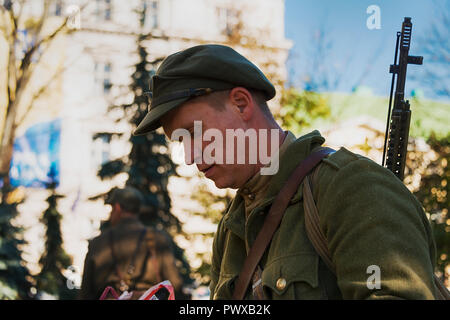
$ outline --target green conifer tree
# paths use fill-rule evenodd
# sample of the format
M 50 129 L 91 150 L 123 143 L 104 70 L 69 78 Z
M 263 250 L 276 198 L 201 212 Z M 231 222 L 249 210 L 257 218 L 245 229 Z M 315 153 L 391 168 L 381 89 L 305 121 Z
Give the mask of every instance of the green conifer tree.
M 121 172 L 128 172 L 127 185 L 134 187 L 141 191 L 144 201 L 140 216 L 141 221 L 146 225 L 154 227 L 161 231 L 169 233 L 182 233 L 181 223 L 171 212 L 171 201 L 167 189 L 169 177 L 176 174 L 176 166 L 172 161 L 168 152 L 168 146 L 165 136 L 157 131 L 140 136 L 130 136 L 129 141 L 132 145 L 131 152 L 125 157 L 104 163 L 97 174 L 102 179 L 110 178 Z M 134 96 L 132 103 L 118 106 L 112 106 L 110 110 L 118 108 L 122 109 L 133 130 L 141 122 L 147 113 L 149 102 L 148 90 L 151 77 L 155 73 L 156 65 L 163 59 L 158 59 L 151 62 L 147 61 L 147 52 L 142 43 L 146 36 L 140 36 L 137 42 L 139 61 L 135 66 L 130 89 Z M 184 255 L 184 251 L 172 240 L 177 265 L 184 280 L 185 285 L 193 282 L 190 276 L 190 267 Z M 95 135 L 93 139 L 103 138 L 110 142 L 111 137 L 119 134 L 110 132 L 103 132 Z
M 61 231 L 61 221 L 62 217 L 57 208 L 57 199 L 64 197 L 56 193 L 55 188 L 55 183 L 50 183 L 48 189 L 51 193 L 47 199 L 48 207 L 43 214 L 41 221 L 46 227 L 46 239 L 44 252 L 39 261 L 42 268 L 40 273 L 36 277 L 38 290 L 55 296 L 63 300 L 76 299 L 76 291 L 68 287 L 68 279 L 64 276 L 63 271 L 67 269 L 72 263 L 72 259 L 65 251 L 62 246 L 63 242 Z
M 20 204 L 12 199 L 13 189 L 6 190 L 4 186 L 1 191 L 0 216 L 0 300 L 9 299 L 7 300 L 18 299 L 28 299 L 32 298 L 30 291 L 32 285 L 30 275 L 21 256 L 21 247 L 26 242 L 20 237 L 24 229 L 15 225 L 11 222 L 18 216 L 17 205 Z

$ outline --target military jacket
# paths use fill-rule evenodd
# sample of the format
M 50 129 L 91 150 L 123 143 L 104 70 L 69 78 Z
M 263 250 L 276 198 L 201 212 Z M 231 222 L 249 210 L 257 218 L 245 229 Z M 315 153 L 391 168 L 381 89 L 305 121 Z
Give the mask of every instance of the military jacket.
M 302 183 L 292 198 L 279 226 L 260 263 L 263 289 L 268 299 L 433 299 L 434 286 L 433 277 L 435 246 L 429 223 L 420 203 L 394 174 L 367 158 L 342 148 L 323 160 L 319 168 L 317 183 L 314 190 L 314 197 L 319 211 L 321 227 L 327 238 L 329 250 L 336 268 L 336 276 L 329 271 L 315 251 L 306 234 L 304 219 Z M 292 141 L 280 157 L 279 170 L 270 180 L 258 205 L 246 214 L 245 207 L 249 208 L 248 190 L 240 189 L 218 225 L 213 244 L 210 291 L 212 299 L 231 299 L 235 282 L 248 252 L 264 222 L 265 217 L 275 197 L 297 164 L 326 141 L 317 130 Z M 245 299 L 253 299 L 250 285 Z M 259 197 L 254 195 L 249 200 Z
M 123 277 L 128 277 L 128 270 L 134 259 L 134 271 L 129 278 L 130 291 L 143 291 L 163 280 L 170 280 L 176 290 L 180 289 L 182 281 L 175 264 L 175 260 L 169 245 L 168 239 L 161 233 L 151 228 L 146 227 L 136 218 L 124 218 L 115 226 L 107 229 L 89 242 L 88 252 L 85 259 L 80 298 L 94 300 L 99 298 L 106 286 L 111 286 L 120 293 L 120 278 L 115 269 L 110 243 L 112 233 L 113 245 L 118 267 Z M 138 250 L 136 250 L 139 236 L 144 228 L 148 230 Z

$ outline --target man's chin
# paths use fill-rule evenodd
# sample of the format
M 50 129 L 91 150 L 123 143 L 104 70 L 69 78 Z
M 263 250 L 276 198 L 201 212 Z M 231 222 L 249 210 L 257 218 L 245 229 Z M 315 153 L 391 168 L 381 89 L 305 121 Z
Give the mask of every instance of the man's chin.
M 216 187 L 220 189 L 231 188 L 233 188 L 232 184 L 228 181 L 222 177 L 212 177 L 207 179 L 213 181 Z
M 220 189 L 228 188 L 229 186 L 225 183 L 223 183 L 225 182 L 221 180 L 223 179 L 218 178 L 220 179 L 211 179 L 213 178 L 209 179 L 212 180 L 214 182 L 216 187 Z
M 230 188 L 233 189 L 237 189 L 241 186 L 237 183 L 236 179 L 234 179 L 233 173 L 229 173 L 234 171 L 232 170 L 224 170 L 218 166 L 216 167 L 212 168 L 216 170 L 208 177 L 205 175 L 206 178 L 214 182 L 216 187 L 220 189 Z

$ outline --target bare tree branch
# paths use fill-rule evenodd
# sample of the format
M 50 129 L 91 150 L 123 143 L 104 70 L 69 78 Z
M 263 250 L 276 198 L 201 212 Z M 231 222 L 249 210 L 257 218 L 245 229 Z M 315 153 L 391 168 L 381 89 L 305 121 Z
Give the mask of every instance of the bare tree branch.
M 79 56 L 74 58 L 71 62 L 67 63 L 64 67 L 60 68 L 58 68 L 46 83 L 40 87 L 40 88 L 33 96 L 27 107 L 20 120 L 17 121 L 15 125 L 18 127 L 21 125 L 26 118 L 28 114 L 31 110 L 35 101 L 43 94 L 44 94 L 54 81 L 60 78 L 70 66 L 72 66 L 75 61 L 79 58 Z
M 33 95 L 30 102 L 29 103 L 20 120 L 18 120 L 15 124 L 16 127 L 19 127 L 23 122 L 33 107 L 34 102 L 43 94 L 44 94 L 51 85 L 55 80 L 60 78 L 67 68 L 68 67 L 63 67 L 65 68 L 59 68 L 45 84 L 41 86 L 39 90 L 34 94 Z
M 450 44 L 448 40 L 450 35 L 449 31 L 450 17 L 449 11 L 450 5 L 450 0 L 442 2 L 435 2 L 436 14 L 435 18 L 424 35 L 419 37 L 419 42 L 424 58 L 424 65 L 421 71 L 421 75 L 414 77 L 424 83 L 431 93 L 437 96 L 450 97 L 449 67 L 450 63 Z
M 72 17 L 67 16 L 61 24 L 50 34 L 35 43 L 26 53 L 22 61 L 20 67 L 21 72 L 22 70 L 22 74 L 17 82 L 17 91 L 23 86 L 27 86 L 26 85 L 31 77 L 31 72 L 28 72 L 28 66 L 30 66 L 32 56 L 40 46 L 49 42 L 55 38 L 63 29 L 67 27 L 68 20 Z M 80 8 L 80 12 L 87 6 L 87 2 Z
M 62 23 L 50 34 L 37 41 L 28 50 L 17 68 L 15 46 L 17 39 L 17 31 L 18 19 L 15 15 L 12 8 L 12 1 L 6 1 L 1 9 L 9 14 L 9 24 L 10 32 L 7 32 L 7 40 L 9 48 L 7 79 L 8 83 L 7 90 L 8 95 L 6 113 L 4 124 L 0 133 L 0 174 L 5 174 L 8 172 L 12 154 L 12 150 L 17 122 L 18 107 L 21 103 L 23 95 L 36 69 L 35 66 L 41 62 L 40 56 L 36 63 L 32 63 L 32 59 L 37 50 L 45 44 L 47 45 L 46 49 L 48 50 L 50 42 L 67 27 L 70 16 L 66 17 Z M 45 18 L 49 10 L 44 10 L 43 18 L 41 24 L 45 23 Z M 84 5 L 80 8 L 80 12 L 89 3 L 86 1 Z M 37 30 L 42 30 L 42 24 Z M 5 185 L 9 184 L 6 180 Z M 32 101 L 37 99 L 33 97 Z M 46 2 L 48 7 L 48 0 Z M 36 94 L 38 94 L 41 89 Z
M 41 32 L 43 26 L 48 16 L 49 7 L 50 3 L 50 0 L 44 0 L 44 5 L 42 14 L 39 19 L 35 28 L 36 28 L 35 33 L 36 38 L 38 37 Z
M 25 0 L 22 0 L 18 1 L 18 2 L 20 6 L 19 7 L 19 11 L 17 15 L 17 20 L 19 24 L 20 22 L 22 17 L 23 9 L 23 8 L 25 4 Z
M 18 89 L 20 89 L 21 85 L 24 80 L 22 79 L 26 79 L 26 72 L 27 69 L 30 65 L 32 56 L 41 45 L 46 43 L 50 41 L 56 37 L 66 26 L 69 19 L 69 17 L 67 17 L 64 21 L 54 32 L 47 36 L 43 38 L 31 47 L 26 53 L 24 57 L 21 62 L 20 69 L 23 73 L 19 79 L 18 80 Z
M 7 39 L 8 45 L 8 64 L 7 79 L 8 83 L 7 86 L 8 102 L 8 106 L 7 113 L 9 112 L 10 102 L 15 101 L 15 96 L 17 76 L 16 63 L 15 64 L 16 59 L 16 55 L 14 41 L 17 36 L 17 27 L 13 19 L 14 15 L 11 8 L 11 11 L 8 11 L 10 22 L 10 29 L 8 33 Z

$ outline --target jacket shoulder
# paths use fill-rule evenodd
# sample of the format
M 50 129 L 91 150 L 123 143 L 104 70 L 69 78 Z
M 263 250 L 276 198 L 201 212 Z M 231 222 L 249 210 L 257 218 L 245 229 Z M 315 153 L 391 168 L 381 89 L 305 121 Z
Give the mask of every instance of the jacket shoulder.
M 146 230 L 145 239 L 149 247 L 154 247 L 161 252 L 171 251 L 174 249 L 172 243 L 170 239 L 170 235 L 166 232 L 152 227 L 146 226 Z
M 109 246 L 109 235 L 110 231 L 111 230 L 107 229 L 103 231 L 98 235 L 88 240 L 88 250 L 91 254 L 95 254 L 96 251 L 100 250 L 106 246 Z
M 414 201 L 413 196 L 402 182 L 388 169 L 368 158 L 350 151 L 343 147 L 337 151 L 321 161 L 323 162 L 318 169 L 317 182 L 320 186 L 329 186 L 324 189 L 329 189 L 330 184 L 334 186 L 330 189 L 349 187 L 365 184 L 368 180 L 373 182 L 372 188 L 374 191 L 375 185 L 384 192 L 391 192 L 395 189 L 403 198 Z
M 364 159 L 371 161 L 371 160 L 365 157 L 352 152 L 347 149 L 343 147 L 341 147 L 341 148 L 323 160 L 322 162 L 328 166 L 336 170 L 338 170 L 344 167 L 352 162 L 357 160 Z

